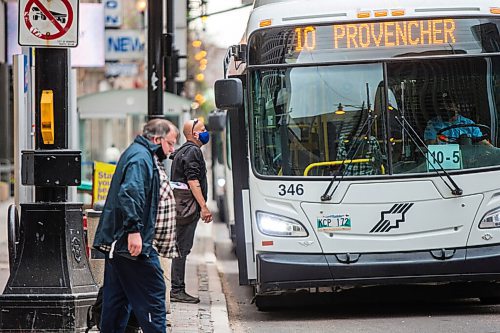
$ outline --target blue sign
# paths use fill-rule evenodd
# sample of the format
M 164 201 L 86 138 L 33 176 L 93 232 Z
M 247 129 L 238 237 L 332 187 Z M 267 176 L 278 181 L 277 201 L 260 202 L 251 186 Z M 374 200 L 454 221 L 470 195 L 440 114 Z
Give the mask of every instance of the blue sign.
M 144 32 L 141 30 L 106 30 L 106 54 L 105 58 L 107 61 L 124 60 L 140 60 L 145 58 L 145 47 Z
M 25 56 L 27 55 L 23 56 L 24 62 L 24 93 L 26 93 L 28 92 L 29 84 L 29 77 L 30 71 L 29 60 L 27 56 Z M 30 52 L 31 54 L 31 48 L 29 48 Z
M 105 27 L 111 27 L 116 28 L 121 26 L 123 21 L 122 18 L 123 17 L 122 13 L 122 9 L 121 0 L 105 0 L 104 2 L 103 0 L 104 6 L 105 16 Z

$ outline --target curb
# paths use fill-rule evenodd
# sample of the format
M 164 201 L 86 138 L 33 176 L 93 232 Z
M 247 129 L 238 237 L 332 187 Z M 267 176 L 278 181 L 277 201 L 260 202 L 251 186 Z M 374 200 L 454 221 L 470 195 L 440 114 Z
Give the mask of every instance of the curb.
M 215 250 L 213 238 L 210 238 L 210 250 L 212 251 L 206 253 L 205 258 L 207 267 L 209 283 L 211 304 L 211 315 L 213 323 L 213 329 L 215 333 L 229 333 L 233 331 L 230 328 L 228 315 L 226 298 L 222 290 L 222 286 L 218 269 L 217 268 L 217 260 L 214 251 Z

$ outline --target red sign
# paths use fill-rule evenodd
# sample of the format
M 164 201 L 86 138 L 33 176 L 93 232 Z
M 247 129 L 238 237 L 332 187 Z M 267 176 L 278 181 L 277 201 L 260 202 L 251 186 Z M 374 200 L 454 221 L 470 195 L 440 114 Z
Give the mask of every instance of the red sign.
M 65 6 L 59 6 L 58 10 L 53 9 L 54 5 L 52 3 L 51 6 L 44 4 L 39 0 L 29 0 L 26 4 L 23 15 L 24 21 L 27 28 L 34 36 L 44 40 L 53 40 L 64 36 L 72 26 L 74 16 L 72 7 L 69 0 L 52 0 L 52 2 L 58 1 Z

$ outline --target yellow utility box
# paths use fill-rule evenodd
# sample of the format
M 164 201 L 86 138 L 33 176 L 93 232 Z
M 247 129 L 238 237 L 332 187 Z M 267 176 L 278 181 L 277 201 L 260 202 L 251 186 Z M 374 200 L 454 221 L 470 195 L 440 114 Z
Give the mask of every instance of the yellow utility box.
M 53 94 L 53 90 L 43 90 L 41 98 L 41 131 L 42 137 L 44 144 L 54 144 L 54 115 Z

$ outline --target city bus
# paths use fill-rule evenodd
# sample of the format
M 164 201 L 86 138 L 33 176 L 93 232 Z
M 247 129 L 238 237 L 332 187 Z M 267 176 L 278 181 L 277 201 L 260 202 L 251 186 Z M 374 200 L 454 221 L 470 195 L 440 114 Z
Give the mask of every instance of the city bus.
M 231 152 L 229 148 L 231 145 L 229 131 L 228 118 L 225 111 L 217 110 L 213 110 L 208 116 L 208 127 L 211 133 L 211 160 L 212 184 L 212 198 L 216 201 L 219 215 L 219 220 L 227 225 L 228 234 L 234 245 L 235 243 L 235 225 L 233 203 Z
M 361 0 L 352 3 L 326 0 L 306 1 L 256 0 L 242 42 L 229 48 L 224 63 L 225 77 L 215 83 L 216 106 L 227 112 L 231 129 L 231 150 L 236 242 L 240 284 L 254 285 L 257 307 L 265 308 L 269 298 L 292 292 L 342 291 L 348 288 L 383 285 L 427 284 L 453 288 L 456 296 L 473 297 L 489 303 L 500 301 L 500 86 L 500 8 L 497 0 L 387 1 Z

